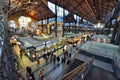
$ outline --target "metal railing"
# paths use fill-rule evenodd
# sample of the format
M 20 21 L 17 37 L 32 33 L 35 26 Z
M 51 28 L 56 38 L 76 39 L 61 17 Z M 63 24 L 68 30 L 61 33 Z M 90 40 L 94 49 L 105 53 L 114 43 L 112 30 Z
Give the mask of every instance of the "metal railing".
M 72 80 L 73 79 L 73 80 L 76 80 L 76 79 L 74 79 L 76 77 L 76 78 L 79 78 L 79 80 L 84 80 L 86 75 L 86 76 L 91 66 L 93 61 L 93 58 L 90 58 L 90 59 L 76 68 L 63 76 L 61 80 Z M 77 76 L 77 77 L 76 76 Z M 78 79 L 77 79 L 78 80 Z
M 0 21 L 0 50 L 1 48 L 0 55 L 0 80 L 26 80 L 18 73 L 16 68 L 15 65 L 17 62 L 17 61 L 14 54 L 13 54 L 9 38 L 6 27 L 6 22 Z
M 12 53 L 12 48 L 10 42 L 8 34 L 8 32 L 7 27 L 8 29 L 7 20 L 7 16 L 10 11 L 11 10 L 6 11 L 8 12 L 6 13 L 3 12 L 2 1 L 3 1 L 5 0 L 1 0 L 0 3 L 0 80 L 26 80 L 16 71 L 18 70 L 16 64 L 18 65 L 17 59 L 13 52 Z

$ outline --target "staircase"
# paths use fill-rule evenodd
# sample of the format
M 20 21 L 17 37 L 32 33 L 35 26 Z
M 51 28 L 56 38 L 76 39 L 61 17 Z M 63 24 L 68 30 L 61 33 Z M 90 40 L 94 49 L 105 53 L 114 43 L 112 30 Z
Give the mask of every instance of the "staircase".
M 79 60 L 80 59 L 75 59 L 73 62 L 72 66 L 71 64 L 69 70 L 68 69 L 67 73 L 71 71 L 79 66 L 84 62 Z
M 67 73 L 63 75 L 64 76 L 60 79 L 63 80 L 84 80 L 90 69 L 93 61 L 93 58 L 88 59 L 87 61 L 83 63 L 83 62 L 75 58 L 71 65 L 70 64 L 70 68 L 68 65 L 68 68 Z

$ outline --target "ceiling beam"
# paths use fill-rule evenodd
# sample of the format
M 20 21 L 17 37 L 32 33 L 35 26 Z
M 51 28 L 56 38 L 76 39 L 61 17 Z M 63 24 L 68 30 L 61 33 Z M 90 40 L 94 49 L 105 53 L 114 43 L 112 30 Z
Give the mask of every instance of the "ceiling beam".
M 65 7 L 69 5 L 72 0 L 68 1 L 70 0 L 68 0 L 67 4 L 64 6 L 63 7 L 65 10 Z
M 71 12 L 75 10 L 77 8 L 81 6 L 84 2 L 83 0 L 80 2 L 80 3 L 75 0 L 77 4 L 78 3 L 79 3 L 75 8 L 71 10 Z
M 85 1 L 92 13 L 93 17 L 95 17 L 96 16 L 92 9 L 91 9 L 90 5 L 87 0 L 85 0 Z
M 79 3 L 75 8 L 70 11 L 70 12 L 75 14 L 74 11 L 84 3 L 84 0 L 80 2 L 80 3 L 75 0 L 77 4 L 78 3 Z M 77 14 L 75 15 L 82 17 L 82 15 L 80 13 L 79 15 Z M 78 12 L 77 11 L 77 13 L 78 13 Z
M 107 1 L 107 6 L 104 16 L 105 14 L 105 18 L 108 14 L 109 4 L 109 1 Z
M 102 15 L 102 20 L 104 23 L 105 19 L 104 14 L 102 12 L 101 15 L 102 13 L 101 17 Z M 103 9 L 105 9 L 104 5 L 102 5 L 102 11 L 103 12 L 105 11 Z M 104 3 L 104 0 L 102 0 L 102 4 Z M 106 8 L 107 8 L 107 7 L 106 6 Z

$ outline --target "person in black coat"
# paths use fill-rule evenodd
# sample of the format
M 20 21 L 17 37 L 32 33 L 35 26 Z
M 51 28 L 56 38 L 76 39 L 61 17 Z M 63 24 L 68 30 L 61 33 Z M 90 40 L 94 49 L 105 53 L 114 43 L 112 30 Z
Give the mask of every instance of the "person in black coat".
M 60 57 L 58 55 L 57 59 L 58 63 L 60 61 Z
M 27 73 L 28 80 L 35 80 L 34 74 L 31 72 L 32 73 Z
M 65 63 L 65 60 L 62 56 L 62 63 Z
M 31 73 L 32 71 L 32 69 L 31 68 L 27 66 L 26 69 L 27 73 Z

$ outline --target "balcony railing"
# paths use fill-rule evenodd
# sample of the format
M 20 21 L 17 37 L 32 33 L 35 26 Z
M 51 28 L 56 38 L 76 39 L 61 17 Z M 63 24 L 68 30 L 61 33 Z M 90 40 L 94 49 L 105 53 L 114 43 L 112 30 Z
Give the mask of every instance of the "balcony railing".
M 17 69 L 18 65 L 17 67 L 15 66 L 16 64 L 19 65 L 18 64 L 15 54 L 13 54 L 9 38 L 7 31 L 5 22 L 0 21 L 0 80 L 26 80 L 16 71 L 19 69 Z
M 93 58 L 90 58 L 89 60 L 79 66 L 68 73 L 63 76 L 61 80 L 78 80 L 79 77 L 79 80 L 84 80 L 86 75 L 87 75 L 88 72 L 92 64 L 93 60 Z

